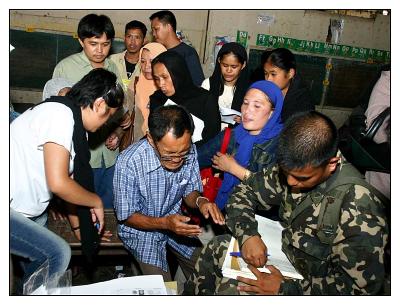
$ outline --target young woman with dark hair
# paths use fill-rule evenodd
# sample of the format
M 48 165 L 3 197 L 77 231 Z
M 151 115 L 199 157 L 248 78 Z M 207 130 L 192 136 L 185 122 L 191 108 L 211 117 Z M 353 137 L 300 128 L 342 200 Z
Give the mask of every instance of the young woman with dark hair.
M 216 104 L 217 102 L 220 108 L 229 108 L 240 112 L 240 111 L 244 96 L 249 85 L 249 78 L 247 66 L 248 58 L 245 48 L 236 42 L 232 42 L 224 44 L 218 53 L 215 65 L 215 68 L 211 77 L 204 80 L 202 84 L 202 88 L 209 90 L 212 94 Z M 235 122 L 240 123 L 240 116 L 235 116 Z
M 269 55 L 261 57 L 265 60 L 262 63 L 264 71 L 264 78 L 275 83 L 282 91 L 284 98 L 283 108 L 281 117 L 284 123 L 291 115 L 300 112 L 315 110 L 314 102 L 309 89 L 299 75 L 298 75 L 296 67 L 296 60 L 294 55 L 290 50 L 283 48 L 278 48 L 271 51 L 265 51 L 269 53 Z

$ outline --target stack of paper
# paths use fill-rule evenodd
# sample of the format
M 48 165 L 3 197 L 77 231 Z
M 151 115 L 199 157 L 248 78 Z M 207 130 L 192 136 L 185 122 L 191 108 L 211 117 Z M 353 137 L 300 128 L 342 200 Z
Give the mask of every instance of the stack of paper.
M 279 222 L 275 221 L 256 215 L 256 219 L 258 223 L 258 232 L 260 233 L 261 237 L 268 249 L 268 258 L 267 265 L 272 265 L 279 269 L 283 276 L 298 279 L 304 279 L 295 269 L 281 249 L 281 238 L 283 229 Z M 232 237 L 224 262 L 222 268 L 222 272 L 225 277 L 236 279 L 237 276 L 247 277 L 245 278 L 257 279 L 254 275 L 247 267 L 247 263 L 242 258 L 230 256 L 230 252 L 238 252 L 239 250 L 238 244 L 236 239 Z M 270 273 L 269 269 L 265 268 L 258 268 L 259 271 L 263 272 Z
M 235 125 L 234 117 L 239 116 L 241 117 L 241 114 L 242 113 L 230 108 L 220 107 L 219 108 L 221 115 L 221 122 Z

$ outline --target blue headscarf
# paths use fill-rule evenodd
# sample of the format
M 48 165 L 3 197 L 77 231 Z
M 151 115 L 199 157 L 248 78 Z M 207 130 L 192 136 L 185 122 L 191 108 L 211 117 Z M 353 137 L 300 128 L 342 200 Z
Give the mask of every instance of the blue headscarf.
M 270 101 L 273 105 L 274 111 L 271 117 L 258 135 L 252 135 L 244 128 L 242 123 L 235 128 L 235 138 L 238 148 L 234 158 L 243 167 L 247 168 L 250 160 L 254 144 L 258 144 L 263 143 L 279 135 L 283 126 L 281 122 L 281 113 L 283 105 L 283 96 L 279 87 L 270 81 L 262 80 L 263 81 L 258 81 L 252 84 L 247 91 L 251 89 L 258 89 L 268 96 Z M 215 201 L 221 210 L 225 207 L 227 200 L 233 189 L 240 181 L 237 177 L 225 171 L 223 182 L 220 188 Z

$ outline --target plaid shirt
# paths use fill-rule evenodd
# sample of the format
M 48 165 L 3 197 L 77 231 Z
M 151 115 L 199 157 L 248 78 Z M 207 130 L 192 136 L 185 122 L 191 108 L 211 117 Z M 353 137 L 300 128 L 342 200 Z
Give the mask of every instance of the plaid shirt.
M 197 159 L 197 152 L 193 144 L 189 156 L 178 171 L 174 172 L 168 171 L 163 168 L 152 146 L 148 143 L 147 139 L 143 139 L 126 149 L 117 159 L 113 183 L 114 187 L 114 207 L 119 221 L 124 221 L 135 213 L 153 217 L 163 217 L 168 215 L 180 213 L 181 199 L 196 190 L 202 193 L 202 186 Z M 167 244 L 186 258 L 190 258 L 195 248 L 193 244 L 193 238 L 179 236 L 171 232 L 163 230 L 146 231 L 137 229 L 123 224 L 118 224 L 118 232 L 121 240 L 137 259 L 144 263 L 154 265 L 167 271 L 166 248 Z

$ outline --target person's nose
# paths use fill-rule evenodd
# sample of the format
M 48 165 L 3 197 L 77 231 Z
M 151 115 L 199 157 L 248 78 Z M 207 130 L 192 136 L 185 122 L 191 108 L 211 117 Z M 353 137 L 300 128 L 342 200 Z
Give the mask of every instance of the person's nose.
M 149 61 L 147 61 L 145 65 L 145 71 L 150 72 L 152 72 L 151 66 L 151 62 Z
M 287 178 L 287 184 L 292 187 L 294 187 L 298 185 L 299 181 L 292 176 L 290 175 L 288 175 Z
M 272 76 L 270 75 L 269 74 L 266 78 L 266 80 L 271 81 L 272 81 Z

